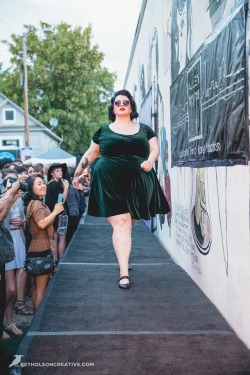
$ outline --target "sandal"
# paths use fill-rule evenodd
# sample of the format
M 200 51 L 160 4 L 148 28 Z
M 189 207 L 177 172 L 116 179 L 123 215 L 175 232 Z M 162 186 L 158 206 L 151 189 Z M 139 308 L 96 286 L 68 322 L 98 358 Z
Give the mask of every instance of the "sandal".
M 2 341 L 6 341 L 11 340 L 11 338 L 7 333 L 3 331 L 2 337 L 0 337 L 1 342 Z
M 15 323 L 13 323 L 9 325 L 6 322 L 6 330 L 12 334 L 16 336 L 21 336 L 23 335 L 23 331 L 18 328 L 17 327 Z
M 33 311 L 30 311 L 27 307 L 25 303 L 25 301 L 17 300 L 14 306 L 14 309 L 16 314 L 27 315 L 27 316 L 29 315 L 33 315 Z
M 119 286 L 121 289 L 126 289 L 130 288 L 131 284 L 130 285 L 130 280 L 129 276 L 121 276 L 119 280 Z M 121 283 L 120 282 L 120 281 L 124 279 L 128 279 L 129 282 L 125 284 Z

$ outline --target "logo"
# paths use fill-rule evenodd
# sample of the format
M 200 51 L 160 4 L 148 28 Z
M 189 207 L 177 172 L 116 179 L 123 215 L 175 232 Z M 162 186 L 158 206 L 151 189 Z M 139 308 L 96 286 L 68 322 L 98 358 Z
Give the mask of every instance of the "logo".
M 12 362 L 9 366 L 9 368 L 13 366 L 17 365 L 21 363 L 21 357 L 22 359 L 23 355 L 14 355 L 15 358 L 14 358 Z

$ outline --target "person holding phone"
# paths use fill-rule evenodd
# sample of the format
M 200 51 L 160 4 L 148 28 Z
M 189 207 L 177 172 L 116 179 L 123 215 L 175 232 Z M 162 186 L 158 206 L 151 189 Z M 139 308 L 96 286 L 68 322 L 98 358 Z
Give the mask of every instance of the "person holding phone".
M 49 208 L 52 211 L 56 203 L 64 203 L 64 208 L 67 214 L 68 214 L 67 198 L 69 186 L 69 182 L 64 178 L 67 172 L 67 165 L 64 163 L 54 163 L 49 166 L 47 177 L 47 191 L 45 199 L 45 203 Z M 58 224 L 58 220 L 59 214 L 55 219 L 53 223 L 54 231 L 54 236 L 56 248 L 57 260 L 63 257 L 66 246 L 66 234 L 57 234 Z
M 55 219 L 64 209 L 63 203 L 55 203 L 53 209 L 51 210 L 44 204 L 43 199 L 46 193 L 47 188 L 42 175 L 35 174 L 27 179 L 28 186 L 26 198 L 27 209 L 26 210 L 26 216 L 32 239 L 28 251 L 29 256 L 36 257 L 44 257 L 49 254 L 53 253 L 55 261 L 57 256 L 55 247 L 53 223 Z M 34 284 L 32 290 L 32 300 L 35 313 L 45 293 L 51 273 L 48 274 L 38 275 L 34 275 Z M 55 268 L 51 272 L 55 272 Z

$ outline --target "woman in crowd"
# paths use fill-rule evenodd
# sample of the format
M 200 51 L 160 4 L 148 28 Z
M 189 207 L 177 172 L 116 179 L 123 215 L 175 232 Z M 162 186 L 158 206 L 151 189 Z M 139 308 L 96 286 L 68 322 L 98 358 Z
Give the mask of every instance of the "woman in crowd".
M 34 174 L 35 172 L 33 165 L 29 164 L 23 164 L 23 167 L 25 167 L 27 171 L 28 175 L 29 176 Z
M 55 204 L 51 211 L 43 202 L 43 199 L 46 194 L 47 188 L 42 176 L 34 174 L 27 179 L 28 186 L 27 191 L 27 204 L 26 217 L 31 235 L 32 239 L 27 253 L 33 257 L 40 256 L 46 256 L 51 250 L 56 260 L 53 223 L 55 219 L 64 209 L 63 203 Z M 34 312 L 36 311 L 45 293 L 50 276 L 50 274 L 43 275 L 34 275 L 34 283 L 32 291 L 32 300 L 34 308 Z
M 90 147 L 83 156 L 76 170 L 73 184 L 77 189 L 79 185 L 79 180 L 85 168 L 99 158 L 96 162 L 92 178 L 88 209 L 88 215 L 106 217 L 113 229 L 113 244 L 120 268 L 119 288 L 127 289 L 131 286 L 128 272 L 131 243 L 132 224 L 141 219 L 148 219 L 158 214 L 167 214 L 170 209 L 154 170 L 153 166 L 159 155 L 159 145 L 155 134 L 152 129 L 145 125 L 133 121 L 138 115 L 133 97 L 127 90 L 120 90 L 112 97 L 108 112 L 111 123 L 103 126 L 94 134 Z
M 28 176 L 28 173 L 26 168 L 22 165 L 23 166 L 16 166 L 14 169 L 16 172 L 17 173 L 19 182 L 25 182 Z
M 62 194 L 62 201 L 64 205 L 66 211 L 68 214 L 68 209 L 66 201 L 68 193 L 69 183 L 64 177 L 67 172 L 67 166 L 64 162 L 63 164 L 59 163 L 53 163 L 50 167 L 48 171 L 47 178 L 48 183 L 47 184 L 47 193 L 45 198 L 45 202 L 48 207 L 52 211 L 55 205 L 58 201 L 59 194 Z M 53 224 L 54 228 L 54 236 L 56 248 L 57 257 L 55 258 L 58 260 L 63 257 L 66 246 L 66 234 L 57 234 L 58 222 L 58 217 L 56 217 Z
M 66 246 L 68 245 L 72 237 L 78 226 L 79 218 L 79 211 L 80 197 L 77 189 L 74 188 L 72 184 L 70 175 L 69 171 L 65 174 L 65 178 L 69 183 L 69 185 L 67 197 L 66 201 L 68 209 L 68 224 L 66 238 Z
M 6 319 L 6 330 L 11 333 L 18 336 L 24 334 L 16 325 L 13 320 L 13 315 L 14 299 L 17 293 L 18 284 L 18 275 L 20 270 L 24 270 L 24 265 L 26 253 L 25 248 L 25 241 L 23 231 L 25 224 L 25 219 L 22 198 L 20 196 L 11 207 L 7 215 L 4 220 L 5 227 L 10 231 L 14 244 L 15 258 L 13 261 L 6 263 L 5 267 L 6 289 L 6 300 L 7 300 L 5 313 Z M 9 190 L 18 179 L 15 170 L 8 169 L 2 171 L 3 177 L 3 186 L 5 189 L 5 194 L 9 195 Z M 23 300 L 22 302 L 24 312 L 28 315 L 31 313 L 27 309 Z M 20 191 L 19 195 L 22 195 Z
M 0 199 L 0 225 L 2 226 L 4 225 L 3 220 L 8 213 L 11 207 L 20 196 L 19 189 L 19 183 L 17 180 L 8 190 L 4 197 Z M 4 317 L 6 305 L 6 289 L 5 268 L 5 264 L 1 264 L 0 267 L 0 340 L 8 340 L 11 338 L 3 329 Z M 1 242 L 2 238 L 0 235 L 0 252 L 2 248 L 2 244 Z

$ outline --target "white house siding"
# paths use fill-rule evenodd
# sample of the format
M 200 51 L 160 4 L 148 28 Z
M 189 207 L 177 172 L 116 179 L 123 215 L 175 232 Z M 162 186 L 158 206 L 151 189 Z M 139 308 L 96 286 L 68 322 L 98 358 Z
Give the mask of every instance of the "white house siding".
M 143 2 L 124 86 L 134 95 L 140 114 L 140 121 L 148 124 L 156 130 L 161 148 L 157 171 L 162 186 L 169 201 L 171 201 L 172 211 L 167 217 L 159 217 L 148 224 L 155 232 L 162 244 L 175 260 L 190 276 L 216 306 L 242 340 L 250 347 L 250 254 L 249 231 L 249 170 L 248 155 L 249 149 L 248 128 L 248 119 L 245 115 L 244 142 L 246 152 L 242 160 L 237 160 L 230 166 L 223 162 L 216 160 L 204 165 L 172 165 L 171 133 L 171 121 L 173 126 L 173 111 L 171 107 L 171 85 L 176 85 L 175 80 L 181 79 L 182 70 L 189 66 L 191 58 L 195 55 L 203 43 L 209 42 L 208 37 L 215 38 L 219 27 L 223 22 L 227 23 L 234 10 L 242 2 L 230 0 L 223 0 L 214 2 L 207 0 L 184 0 L 180 1 L 170 0 L 149 0 Z M 230 78 L 228 72 L 222 77 L 223 60 L 217 61 L 215 57 L 215 71 L 224 79 Z M 199 224 L 201 239 L 197 234 L 194 224 L 194 216 Z M 233 100 L 237 100 L 237 93 L 243 90 L 234 86 Z M 236 114 L 235 120 L 241 124 L 242 120 Z M 234 144 L 240 141 L 240 137 L 235 137 Z M 226 94 L 221 105 L 228 101 Z M 151 112 L 156 113 L 156 122 L 152 116 Z M 174 26 L 174 22 L 178 25 L 180 31 Z M 243 38 L 248 41 L 248 33 Z M 237 52 L 232 57 L 237 60 Z M 230 107 L 225 110 L 230 114 Z M 217 8 L 210 8 L 213 4 Z
M 21 148 L 25 147 L 25 139 L 24 116 L 24 111 L 12 101 L 0 93 L 0 148 L 3 144 L 3 140 L 19 140 L 19 147 Z M 32 156 L 36 157 L 52 149 L 56 148 L 60 144 L 61 138 L 54 133 L 33 117 L 29 115 L 29 144 L 32 149 Z M 15 114 L 15 122 L 7 124 L 3 122 L 3 115 L 5 110 L 14 110 Z

